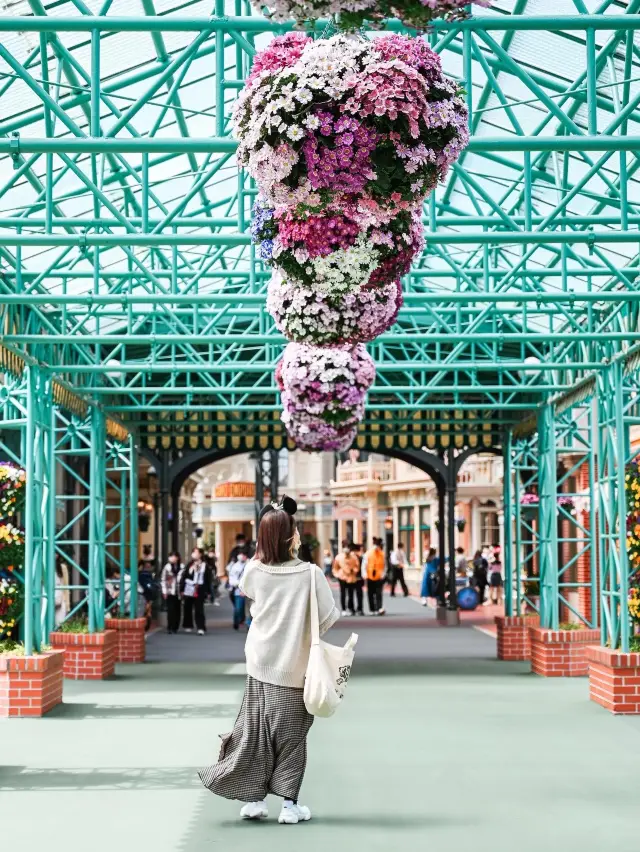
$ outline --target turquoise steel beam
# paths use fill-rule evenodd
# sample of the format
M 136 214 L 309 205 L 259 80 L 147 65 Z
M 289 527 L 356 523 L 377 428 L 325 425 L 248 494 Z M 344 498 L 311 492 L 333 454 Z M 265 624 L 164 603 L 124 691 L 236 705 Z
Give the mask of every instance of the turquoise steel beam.
M 213 16 L 209 18 L 203 18 L 167 15 L 152 17 L 126 17 L 93 15 L 83 17 L 53 16 L 41 17 L 19 16 L 0 18 L 0 31 L 33 32 L 89 32 L 96 30 L 103 32 L 189 32 L 245 32 L 249 33 L 270 32 L 280 33 L 294 29 L 294 22 L 275 22 L 262 17 Z M 486 16 L 478 15 L 463 21 L 451 22 L 436 20 L 429 25 L 436 32 L 452 30 L 457 31 L 529 31 L 542 30 L 567 32 L 587 30 L 593 28 L 600 30 L 640 29 L 640 15 L 608 15 L 586 14 L 582 15 L 541 16 L 509 15 Z M 326 20 L 320 20 L 315 23 L 315 31 L 325 31 L 330 22 Z M 385 21 L 385 27 L 394 30 L 404 29 L 398 21 Z
M 284 338 L 278 334 L 240 333 L 214 334 L 190 332 L 186 333 L 136 334 L 116 332 L 112 335 L 88 333 L 81 338 L 84 345 L 137 344 L 227 344 L 244 344 L 258 347 L 267 344 L 283 345 Z M 561 343 L 569 341 L 569 332 L 507 332 L 493 332 L 469 332 L 465 342 L 492 343 L 497 339 L 503 343 Z M 72 344 L 80 342 L 75 335 L 61 334 L 10 334 L 0 337 L 0 341 L 13 345 L 34 344 Z M 627 343 L 640 340 L 640 332 L 592 332 L 579 329 L 573 334 L 573 341 L 610 343 L 615 342 Z M 425 332 L 407 332 L 402 333 L 390 332 L 381 336 L 380 343 L 424 343 Z M 429 333 L 429 343 L 452 344 L 451 335 L 446 333 Z
M 404 302 L 411 305 L 433 304 L 440 305 L 444 302 L 459 305 L 483 303 L 500 304 L 527 303 L 550 305 L 564 304 L 575 305 L 598 302 L 640 301 L 640 290 L 619 290 L 590 292 L 568 291 L 555 293 L 540 291 L 514 290 L 504 293 L 468 291 L 464 292 L 441 290 L 423 293 L 410 291 L 404 293 Z M 231 299 L 237 305 L 263 305 L 266 301 L 266 293 L 220 292 L 186 294 L 180 293 L 88 293 L 82 294 L 57 294 L 29 293 L 28 302 L 35 305 L 120 306 L 142 305 L 146 306 L 161 305 L 227 305 Z M 22 294 L 0 292 L 0 304 L 23 305 L 26 297 Z M 78 278 L 78 274 L 70 273 L 69 277 Z M 223 269 L 220 277 L 225 278 Z
M 625 417 L 630 401 L 630 390 L 625 387 L 625 374 L 622 362 L 615 362 L 597 379 L 598 421 L 598 484 L 599 498 L 598 524 L 600 579 L 600 607 L 602 642 L 625 652 L 629 651 L 631 628 L 628 605 L 630 570 L 626 539 L 626 513 L 625 466 L 631 455 L 630 448 L 629 425 Z
M 170 138 L 140 137 L 130 138 L 86 136 L 82 138 L 72 137 L 45 138 L 31 137 L 16 137 L 0 140 L 0 154 L 18 154 L 137 153 L 234 153 L 237 148 L 237 142 L 233 138 L 221 136 L 209 138 Z M 533 152 L 551 151 L 564 152 L 587 151 L 640 151 L 640 136 L 626 135 L 583 135 L 576 134 L 564 136 L 519 136 L 515 135 L 478 137 L 470 140 L 467 150 L 471 153 L 496 152 Z
M 105 463 L 106 431 L 104 414 L 98 407 L 91 408 L 90 464 L 89 519 L 89 583 L 88 608 L 89 628 L 90 632 L 97 632 L 104 629 L 105 608 L 105 580 L 106 488 L 106 470 Z
M 146 246 L 150 247 L 177 246 L 221 246 L 225 247 L 251 245 L 250 235 L 237 233 L 221 234 L 186 233 L 156 234 L 131 233 L 121 234 L 98 234 L 84 233 L 79 235 L 43 234 L 0 234 L 0 246 L 24 246 L 35 247 L 74 246 L 84 249 L 89 246 Z M 603 243 L 627 243 L 637 241 L 637 231 L 612 231 L 554 231 L 474 232 L 468 233 L 446 232 L 425 232 L 424 237 L 426 245 L 463 245 L 467 244 L 480 245 L 570 244 L 585 244 L 593 246 Z
M 505 616 L 514 616 L 514 546 L 513 538 L 515 515 L 513 480 L 512 457 L 512 434 L 509 430 L 504 437 L 502 449 L 503 465 L 503 495 L 504 551 L 503 559 L 504 575 L 504 590 Z
M 54 606 L 54 601 L 46 595 L 50 585 L 46 570 L 52 567 L 46 563 L 50 553 L 52 484 L 49 478 L 51 473 L 51 421 L 52 413 L 51 390 L 51 378 L 43 376 L 37 367 L 27 366 L 26 371 L 26 427 L 23 433 L 26 482 L 25 516 L 24 521 L 25 547 L 23 572 L 25 605 L 22 631 L 26 655 L 38 651 L 47 634 L 48 609 Z
M 130 619 L 136 618 L 138 614 L 138 597 L 137 593 L 138 583 L 138 538 L 139 534 L 138 493 L 139 472 L 138 451 L 134 436 L 130 434 L 129 441 L 130 477 L 129 511 L 128 528 L 129 535 L 128 554 L 128 567 L 130 578 L 130 586 L 131 590 L 129 612 Z

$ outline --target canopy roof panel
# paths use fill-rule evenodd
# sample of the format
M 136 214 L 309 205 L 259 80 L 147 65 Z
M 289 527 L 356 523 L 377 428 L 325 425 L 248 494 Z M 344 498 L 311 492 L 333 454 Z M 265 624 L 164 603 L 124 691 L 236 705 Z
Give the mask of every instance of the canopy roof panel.
M 50 366 L 57 376 L 125 418 L 149 423 L 188 410 L 195 415 L 231 408 L 246 413 L 279 409 L 273 369 L 284 343 L 263 305 L 268 272 L 255 258 L 248 233 L 255 188 L 236 168 L 230 122 L 231 107 L 256 52 L 273 37 L 275 27 L 241 0 L 202 2 L 75 0 L 41 5 L 40 0 L 0 0 L 0 201 L 0 297 L 5 345 Z M 479 417 L 501 425 L 523 417 L 550 395 L 567 393 L 612 357 L 623 357 L 637 339 L 640 201 L 640 1 L 500 0 L 466 24 L 438 24 L 427 38 L 442 55 L 445 71 L 466 84 L 474 137 L 468 150 L 424 207 L 426 249 L 404 284 L 406 301 L 396 326 L 371 346 L 379 376 L 369 398 L 371 410 L 459 412 L 466 423 Z

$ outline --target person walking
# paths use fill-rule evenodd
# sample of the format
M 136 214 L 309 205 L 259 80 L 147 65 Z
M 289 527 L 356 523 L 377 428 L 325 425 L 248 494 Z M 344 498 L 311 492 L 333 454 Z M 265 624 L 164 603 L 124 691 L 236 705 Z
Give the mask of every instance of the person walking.
M 363 554 L 363 548 L 361 544 L 354 543 L 352 547 L 354 555 L 358 561 L 358 565 L 359 569 L 356 577 L 354 590 L 356 610 L 356 615 L 360 616 L 364 616 L 364 599 L 366 554 Z
M 408 568 L 408 562 L 403 542 L 399 541 L 396 548 L 391 553 L 390 561 L 392 566 L 393 574 L 391 585 L 390 595 L 394 597 L 397 583 L 399 582 L 405 597 L 409 596 L 409 590 L 407 586 L 404 574 L 405 569 Z
M 477 550 L 474 556 L 473 563 L 473 569 L 472 584 L 477 589 L 479 597 L 479 605 L 483 605 L 485 598 L 485 592 L 488 582 L 488 568 L 487 561 L 480 550 Z
M 326 577 L 332 577 L 333 558 L 330 550 L 325 550 L 323 556 L 323 570 Z
M 245 803 L 240 812 L 242 819 L 261 820 L 268 816 L 266 798 L 270 793 L 283 799 L 278 820 L 279 824 L 296 824 L 311 819 L 311 810 L 298 802 L 305 772 L 307 757 L 307 735 L 315 718 L 307 712 L 304 702 L 304 682 L 311 646 L 310 614 L 310 584 L 314 582 L 317 595 L 320 633 L 324 634 L 340 617 L 330 587 L 320 568 L 297 558 L 300 539 L 295 522 L 296 502 L 285 497 L 279 506 L 267 505 L 260 514 L 256 557 L 247 565 L 239 589 L 251 602 L 252 625 L 245 646 L 247 677 L 243 702 L 232 732 L 223 737 L 218 762 L 201 770 L 198 775 L 205 787 L 217 795 Z
M 180 626 L 181 614 L 180 584 L 181 574 L 184 569 L 179 551 L 172 551 L 166 564 L 163 568 L 161 575 L 161 590 L 163 598 L 166 603 L 167 619 L 167 634 L 177 634 Z
M 340 597 L 342 616 L 355 615 L 354 600 L 355 584 L 360 571 L 360 561 L 352 549 L 352 544 L 345 539 L 342 543 L 342 552 L 335 557 L 333 568 L 333 575 L 339 581 L 340 587 Z
M 490 581 L 490 598 L 491 602 L 497 605 L 501 605 L 503 602 L 503 585 L 502 565 L 498 557 L 496 557 L 492 565 L 489 579 Z
M 239 551 L 237 560 L 229 569 L 229 575 L 228 580 L 232 596 L 233 608 L 233 629 L 238 630 L 241 624 L 245 623 L 246 617 L 246 605 L 245 596 L 240 592 L 239 587 L 245 571 L 248 559 L 247 554 L 243 551 Z
M 191 633 L 194 626 L 194 622 L 193 618 L 195 594 L 194 569 L 192 563 L 189 563 L 184 569 L 181 574 L 179 585 L 180 596 L 182 601 L 182 627 L 186 633 Z
M 194 598 L 194 610 L 195 624 L 198 635 L 205 635 L 206 631 L 206 627 L 205 604 L 207 599 L 211 597 L 213 590 L 212 569 L 205 557 L 204 552 L 201 548 L 195 548 L 193 552 L 193 556 L 196 569 L 194 575 L 194 579 L 196 591 Z
M 385 558 L 382 546 L 383 546 L 382 539 L 373 537 L 373 546 L 365 553 L 364 569 L 366 576 L 368 600 L 369 609 L 372 615 L 377 615 L 381 616 L 385 614 L 385 610 L 383 606 L 383 593 L 385 569 Z
M 428 552 L 424 568 L 421 587 L 421 602 L 423 606 L 427 606 L 429 597 L 436 598 L 437 580 L 439 569 L 439 560 L 436 549 L 431 547 Z

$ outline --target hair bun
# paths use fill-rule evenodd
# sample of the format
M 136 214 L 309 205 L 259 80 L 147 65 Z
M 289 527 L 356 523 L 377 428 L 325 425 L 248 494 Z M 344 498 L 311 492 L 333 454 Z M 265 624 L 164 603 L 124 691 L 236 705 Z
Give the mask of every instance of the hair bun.
M 297 508 L 297 503 L 294 499 L 284 495 L 282 499 L 281 504 L 282 508 L 290 515 L 295 515 Z

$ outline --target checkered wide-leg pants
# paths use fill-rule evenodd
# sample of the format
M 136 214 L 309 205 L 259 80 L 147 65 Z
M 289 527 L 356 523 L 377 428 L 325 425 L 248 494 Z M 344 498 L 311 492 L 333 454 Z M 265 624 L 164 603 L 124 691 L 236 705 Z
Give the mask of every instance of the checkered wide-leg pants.
M 248 676 L 243 701 L 233 731 L 223 737 L 218 762 L 201 770 L 198 775 L 205 787 L 221 797 L 247 802 L 261 801 L 269 794 L 297 801 L 305 772 L 307 759 L 306 738 L 314 719 L 305 708 L 302 689 L 279 686 L 258 681 Z

